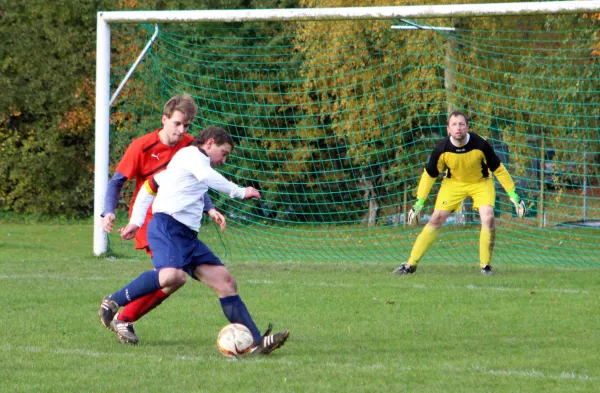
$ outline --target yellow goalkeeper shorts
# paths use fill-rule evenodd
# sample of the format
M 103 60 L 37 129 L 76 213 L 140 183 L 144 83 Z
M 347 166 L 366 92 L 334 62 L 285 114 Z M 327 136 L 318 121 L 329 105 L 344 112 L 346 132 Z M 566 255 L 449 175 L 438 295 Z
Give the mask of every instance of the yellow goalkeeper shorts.
M 473 200 L 473 207 L 476 211 L 481 206 L 495 206 L 495 198 L 496 194 L 493 179 L 489 178 L 485 178 L 476 183 L 466 183 L 458 182 L 450 178 L 445 178 L 442 182 L 436 201 L 435 206 L 435 210 L 454 211 L 459 209 L 464 199 L 470 196 Z

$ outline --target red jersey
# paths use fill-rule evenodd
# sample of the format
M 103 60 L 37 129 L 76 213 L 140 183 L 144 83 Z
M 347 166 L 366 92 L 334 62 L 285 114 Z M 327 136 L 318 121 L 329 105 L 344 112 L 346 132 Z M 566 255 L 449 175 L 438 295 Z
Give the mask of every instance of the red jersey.
M 174 146 L 170 147 L 162 143 L 159 138 L 159 132 L 163 129 L 161 128 L 136 139 L 131 143 L 115 170 L 130 180 L 135 178 L 135 189 L 133 197 L 129 207 L 129 218 L 137 195 L 144 182 L 153 175 L 165 169 L 175 153 L 184 147 L 188 146 L 194 139 L 191 135 L 185 134 L 180 142 Z M 135 237 L 136 249 L 148 249 L 148 244 L 146 234 L 147 224 L 152 217 L 152 212 L 149 208 L 144 225 L 137 232 Z

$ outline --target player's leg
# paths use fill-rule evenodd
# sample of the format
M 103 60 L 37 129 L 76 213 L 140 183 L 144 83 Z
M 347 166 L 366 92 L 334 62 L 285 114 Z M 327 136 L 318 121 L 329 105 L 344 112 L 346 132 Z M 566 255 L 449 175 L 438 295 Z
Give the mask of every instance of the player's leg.
M 434 212 L 415 241 L 408 261 L 393 271 L 393 274 L 401 275 L 414 273 L 417 269 L 417 265 L 426 252 L 434 242 L 441 227 L 445 222 L 451 213 L 458 208 L 466 196 L 464 188 L 449 179 L 445 179 L 442 184 L 436 202 Z
M 170 285 L 178 288 L 185 284 L 186 278 L 185 273 L 178 269 L 172 268 L 166 268 L 159 271 L 152 270 L 152 275 L 157 275 L 159 289 L 155 289 L 157 284 L 139 279 L 145 276 L 149 276 L 148 272 L 143 273 L 140 277 L 118 291 L 109 296 L 105 297 L 102 302 L 99 314 L 103 324 L 107 327 L 111 329 L 116 333 L 120 343 L 127 344 L 136 344 L 140 341 L 135 332 L 132 321 L 128 320 L 129 317 L 126 313 L 124 318 L 122 315 L 127 309 L 129 305 L 138 303 L 146 307 L 146 313 L 155 307 L 148 306 L 157 303 L 155 299 L 162 293 L 162 289 L 161 285 Z M 120 304 L 126 305 L 121 313 L 117 313 Z M 138 293 L 146 293 L 143 295 L 138 297 Z
M 480 218 L 482 224 L 480 234 L 480 265 L 481 273 L 485 275 L 491 275 L 492 273 L 491 261 L 493 250 L 495 243 L 494 209 L 490 206 L 481 206 L 479 209 Z
M 394 274 L 408 274 L 413 273 L 417 270 L 417 265 L 426 252 L 434 242 L 441 227 L 447 219 L 451 212 L 442 210 L 435 210 L 431 217 L 428 224 L 426 224 L 414 243 L 410 256 L 407 262 L 394 271 Z
M 103 298 L 99 312 L 99 314 L 101 321 L 105 327 L 110 328 L 110 324 L 119 308 L 119 307 L 124 306 L 131 302 L 131 301 L 144 295 L 155 291 L 160 288 L 159 281 L 159 271 L 145 271 L 128 284 L 112 294 Z
M 491 260 L 495 243 L 495 227 L 494 214 L 495 188 L 492 180 L 489 179 L 473 185 L 471 193 L 474 203 L 474 208 L 479 211 L 481 226 L 479 243 L 480 267 L 481 273 L 485 275 L 491 275 L 492 271 Z
M 104 297 L 100 310 L 100 317 L 103 324 L 108 327 L 119 307 L 125 306 L 137 299 L 145 295 L 153 293 L 159 289 L 171 285 L 176 285 L 180 286 L 184 284 L 186 280 L 185 273 L 179 269 L 173 268 L 166 268 L 159 271 L 153 270 L 144 272 L 131 282 L 109 296 Z
M 138 320 L 143 316 L 162 303 L 167 298 L 181 287 L 181 286 L 171 286 L 162 288 L 152 293 L 146 295 L 133 301 L 123 308 L 117 317 L 118 320 L 131 323 Z M 152 213 L 149 209 L 144 224 L 138 230 L 135 237 L 135 243 L 136 249 L 144 251 L 152 258 L 153 254 L 149 246 L 147 234 L 149 224 L 153 217 Z
M 153 252 L 153 262 L 155 270 L 145 272 L 132 282 L 118 291 L 109 296 L 104 298 L 99 312 L 103 324 L 116 332 L 120 342 L 125 343 L 135 343 L 139 341 L 130 322 L 124 321 L 114 317 L 119 307 L 127 305 L 133 301 L 146 295 L 151 295 L 161 289 L 174 286 L 179 287 L 185 284 L 186 276 L 179 266 L 183 260 L 178 244 L 176 244 L 177 236 L 172 236 L 169 232 L 170 227 L 169 220 L 162 215 L 158 215 L 151 220 L 148 226 L 148 240 Z
M 134 300 L 163 288 L 173 286 L 182 286 L 186 281 L 186 275 L 180 268 L 184 260 L 177 242 L 178 237 L 170 233 L 174 219 L 164 214 L 157 214 L 148 225 L 147 234 L 149 245 L 153 252 L 153 264 L 156 270 L 146 271 L 130 283 L 103 300 L 100 312 L 101 322 L 109 328 L 117 309 L 125 306 Z
M 225 316 L 232 323 L 239 323 L 245 325 L 252 333 L 255 342 L 260 342 L 261 334 L 237 291 L 237 284 L 234 278 L 223 265 L 207 264 L 200 264 L 194 270 L 194 277 L 214 290 L 218 297 Z
M 117 315 L 116 319 L 122 322 L 132 323 L 136 321 L 158 306 L 172 294 L 178 290 L 184 284 L 165 287 L 136 299 L 123 308 Z M 146 244 L 144 247 L 135 247 L 145 250 L 148 255 L 152 258 L 152 252 L 147 244 L 146 231 L 144 231 L 143 237 L 140 241 L 141 245 Z M 144 224 L 140 229 L 146 229 Z M 136 243 L 138 240 L 136 234 Z
M 284 344 L 290 334 L 287 329 L 279 333 L 271 334 L 271 330 L 272 326 L 270 324 L 265 334 L 261 334 L 245 304 L 238 293 L 237 282 L 221 262 L 204 243 L 198 241 L 190 264 L 186 268 L 194 278 L 212 288 L 219 297 L 221 306 L 224 314 L 231 323 L 239 323 L 245 325 L 251 332 L 255 343 L 252 352 L 256 354 L 263 354 L 267 355 Z
M 259 342 L 261 337 L 261 333 L 250 315 L 245 304 L 242 300 L 238 293 L 236 280 L 225 267 L 217 256 L 201 241 L 197 240 L 190 263 L 185 269 L 197 280 L 205 284 L 215 291 L 220 300 L 221 306 L 226 317 L 231 323 L 240 323 L 246 326 L 252 333 L 255 342 Z
M 132 323 L 138 320 L 158 306 L 172 294 L 184 285 L 166 287 L 145 295 L 133 301 L 123 308 L 118 314 L 117 319 L 124 322 L 128 322 Z
M 125 344 L 136 344 L 140 341 L 135 332 L 133 323 L 163 301 L 168 296 L 164 296 L 162 289 L 156 291 L 145 295 L 133 301 L 124 307 L 120 312 L 116 314 L 111 324 L 111 328 L 116 332 L 120 343 Z

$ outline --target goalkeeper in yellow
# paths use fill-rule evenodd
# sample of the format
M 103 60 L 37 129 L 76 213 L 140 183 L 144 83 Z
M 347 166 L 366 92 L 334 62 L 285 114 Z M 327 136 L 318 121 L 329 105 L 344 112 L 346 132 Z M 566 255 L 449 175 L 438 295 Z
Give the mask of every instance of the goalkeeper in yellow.
M 473 206 L 479 213 L 481 222 L 480 243 L 480 270 L 483 275 L 492 275 L 491 259 L 495 236 L 494 215 L 495 189 L 491 171 L 496 176 L 514 205 L 518 216 L 522 218 L 526 213 L 526 206 L 516 193 L 514 183 L 510 175 L 497 156 L 490 144 L 478 135 L 469 132 L 468 120 L 464 113 L 457 111 L 450 113 L 447 126 L 448 136 L 435 147 L 420 180 L 417 193 L 417 201 L 409 212 L 408 219 L 409 226 L 418 223 L 419 214 L 432 187 L 441 172 L 446 171 L 436 201 L 434 211 L 428 223 L 417 238 L 408 261 L 393 271 L 393 274 L 410 274 L 416 271 L 418 263 L 428 249 L 435 240 L 439 230 L 451 213 L 459 209 L 464 199 L 470 196 L 473 200 Z

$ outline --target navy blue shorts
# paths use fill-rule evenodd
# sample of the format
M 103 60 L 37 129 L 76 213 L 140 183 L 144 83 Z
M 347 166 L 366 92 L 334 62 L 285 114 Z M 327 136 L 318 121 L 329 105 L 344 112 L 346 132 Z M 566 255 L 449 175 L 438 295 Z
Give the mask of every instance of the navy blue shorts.
M 156 213 L 148 225 L 147 234 L 148 243 L 153 255 L 153 264 L 156 270 L 168 267 L 178 268 L 184 271 L 193 278 L 196 279 L 193 273 L 196 267 L 202 264 L 223 265 L 219 258 L 202 242 L 197 237 L 197 233 L 167 214 L 161 213 Z

